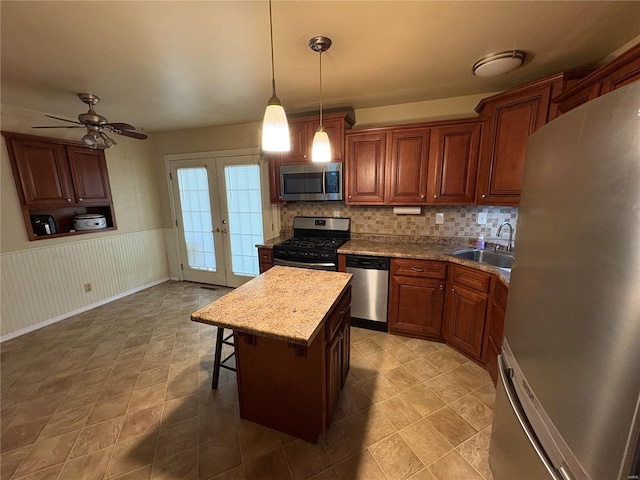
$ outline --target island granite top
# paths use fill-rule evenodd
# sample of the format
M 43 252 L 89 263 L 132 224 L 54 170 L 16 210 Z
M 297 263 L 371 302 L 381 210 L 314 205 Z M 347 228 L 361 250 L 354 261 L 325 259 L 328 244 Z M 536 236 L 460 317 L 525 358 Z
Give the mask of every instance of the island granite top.
M 351 280 L 352 274 L 279 266 L 274 266 L 269 270 L 236 289 L 190 315 L 192 321 L 228 328 L 240 332 L 262 336 L 297 344 L 309 346 L 321 328 L 327 315 Z

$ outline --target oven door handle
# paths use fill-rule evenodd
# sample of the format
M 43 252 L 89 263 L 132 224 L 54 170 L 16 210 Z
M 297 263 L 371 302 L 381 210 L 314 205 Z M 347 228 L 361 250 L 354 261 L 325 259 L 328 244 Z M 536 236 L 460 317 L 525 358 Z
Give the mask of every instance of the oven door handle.
M 297 267 L 308 268 L 327 267 L 331 267 L 335 268 L 337 264 L 333 263 L 315 263 L 301 262 L 291 261 L 279 259 L 274 259 L 273 262 L 274 265 L 288 266 Z

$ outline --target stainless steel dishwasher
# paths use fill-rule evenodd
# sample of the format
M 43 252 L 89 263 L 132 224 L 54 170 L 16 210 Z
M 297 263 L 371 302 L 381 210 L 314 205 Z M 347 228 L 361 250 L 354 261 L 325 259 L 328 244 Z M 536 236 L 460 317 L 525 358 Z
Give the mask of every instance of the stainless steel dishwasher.
M 390 262 L 389 258 L 381 257 L 354 255 L 346 255 L 346 272 L 353 274 L 352 285 L 351 316 L 353 325 L 376 330 L 387 331 L 389 269 Z

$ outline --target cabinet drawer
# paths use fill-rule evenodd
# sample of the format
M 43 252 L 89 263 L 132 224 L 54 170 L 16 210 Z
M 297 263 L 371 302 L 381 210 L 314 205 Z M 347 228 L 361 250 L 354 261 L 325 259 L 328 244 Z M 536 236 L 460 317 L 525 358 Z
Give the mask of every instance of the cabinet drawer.
M 397 275 L 441 279 L 446 279 L 447 263 L 427 260 L 405 259 L 392 258 L 390 267 L 391 271 L 391 275 Z
M 489 291 L 491 275 L 477 270 L 457 265 L 454 265 L 452 279 L 455 284 L 463 285 L 480 292 L 488 293 Z
M 273 253 L 272 249 L 263 247 L 259 247 L 258 250 L 259 263 L 272 263 L 273 261 Z
M 339 328 L 349 309 L 351 302 L 351 286 L 350 284 L 338 303 L 332 310 L 327 318 L 326 335 L 326 339 L 327 341 L 331 340 Z
M 494 291 L 493 295 L 493 299 L 494 303 L 500 307 L 504 311 L 506 311 L 507 299 L 508 293 L 508 289 L 500 280 L 496 279 L 495 282 L 496 282 Z

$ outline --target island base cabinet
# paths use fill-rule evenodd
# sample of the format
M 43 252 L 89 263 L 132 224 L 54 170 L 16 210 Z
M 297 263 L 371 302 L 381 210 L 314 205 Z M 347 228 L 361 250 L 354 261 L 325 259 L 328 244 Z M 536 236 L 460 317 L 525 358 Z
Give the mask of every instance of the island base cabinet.
M 238 380 L 238 388 L 241 418 L 246 419 L 305 440 L 315 444 L 319 435 L 325 431 L 326 419 L 326 406 L 324 369 L 325 361 L 325 344 L 323 332 L 320 332 L 310 346 L 295 345 L 265 337 L 241 334 L 236 336 L 236 360 Z

